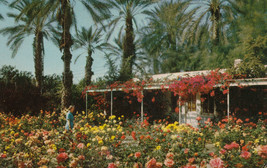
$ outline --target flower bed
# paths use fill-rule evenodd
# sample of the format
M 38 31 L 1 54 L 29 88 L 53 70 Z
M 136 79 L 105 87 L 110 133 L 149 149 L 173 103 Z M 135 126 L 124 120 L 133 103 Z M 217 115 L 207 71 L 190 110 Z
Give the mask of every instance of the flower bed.
M 264 163 L 267 157 L 266 132 L 266 117 L 267 113 L 260 113 L 259 121 L 256 123 L 251 123 L 248 118 L 244 121 L 231 117 L 229 120 L 225 119 L 216 124 L 208 120 L 199 125 L 199 128 L 194 128 L 189 125 L 181 125 L 177 122 L 169 123 L 164 119 L 151 122 L 150 123 L 146 120 L 142 123 L 137 120 L 128 120 L 121 116 L 119 117 L 111 116 L 107 118 L 102 114 L 98 114 L 90 113 L 86 118 L 83 113 L 75 115 L 75 127 L 73 132 L 64 132 L 64 126 L 65 122 L 63 113 L 60 117 L 57 113 L 41 112 L 40 115 L 35 117 L 27 115 L 18 118 L 11 116 L 0 114 L 1 131 L 0 132 L 0 167 L 55 167 L 59 168 L 68 167 L 100 167 L 98 168 L 135 167 L 157 168 L 164 167 L 207 167 L 207 165 L 214 168 L 225 167 L 261 167 Z M 206 148 L 212 143 L 214 147 L 212 150 Z

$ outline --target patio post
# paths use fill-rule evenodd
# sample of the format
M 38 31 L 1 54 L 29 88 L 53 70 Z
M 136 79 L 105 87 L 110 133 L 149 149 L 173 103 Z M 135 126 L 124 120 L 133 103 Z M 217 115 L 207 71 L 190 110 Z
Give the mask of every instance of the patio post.
M 181 113 L 182 112 L 180 100 L 179 101 L 179 123 L 180 125 L 182 120 L 181 119 L 182 116 Z
M 143 91 L 141 91 L 142 96 L 141 109 L 141 122 L 143 122 Z
M 228 88 L 227 97 L 227 116 L 229 122 L 229 120 L 230 106 L 230 87 Z
M 88 103 L 87 99 L 88 101 L 87 90 L 86 93 L 86 118 L 87 116 L 87 109 L 88 107 L 87 106 L 87 101 Z
M 111 91 L 111 117 L 113 114 L 113 91 Z

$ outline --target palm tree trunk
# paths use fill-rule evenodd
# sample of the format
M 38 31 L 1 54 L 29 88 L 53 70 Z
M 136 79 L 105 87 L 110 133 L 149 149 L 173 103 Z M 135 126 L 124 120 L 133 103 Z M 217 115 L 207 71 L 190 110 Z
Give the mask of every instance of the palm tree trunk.
M 219 28 L 220 14 L 220 9 L 219 6 L 217 10 L 216 8 L 216 10 L 212 12 L 213 22 L 213 29 L 212 31 L 213 35 L 212 39 L 213 37 L 213 45 L 216 46 L 219 44 L 219 38 L 220 32 Z
M 35 71 L 36 85 L 40 92 L 41 94 L 42 92 L 42 86 L 43 68 L 43 33 L 37 30 L 35 34 L 34 41 L 34 55 Z
M 63 56 L 62 58 L 64 62 L 63 82 L 63 90 L 61 102 L 62 108 L 67 108 L 71 103 L 72 96 L 72 92 L 73 76 L 72 72 L 70 69 L 70 67 L 72 56 L 70 49 L 73 43 L 70 32 L 70 28 L 72 24 L 72 20 L 70 4 L 69 4 L 68 0 L 61 0 L 61 16 L 59 17 L 59 21 L 61 25 L 63 30 L 61 40 L 60 49 L 62 50 L 63 48 Z
M 94 73 L 93 74 L 92 68 L 93 60 L 92 55 L 92 51 L 88 51 L 88 55 L 86 59 L 85 74 L 85 80 L 86 86 L 90 85 L 91 83 L 91 79 Z
M 132 76 L 132 67 L 136 56 L 135 54 L 134 35 L 133 29 L 132 16 L 129 10 L 127 11 L 126 22 L 126 35 L 123 44 L 123 53 L 122 64 L 120 72 L 120 80 L 124 81 L 130 79 Z

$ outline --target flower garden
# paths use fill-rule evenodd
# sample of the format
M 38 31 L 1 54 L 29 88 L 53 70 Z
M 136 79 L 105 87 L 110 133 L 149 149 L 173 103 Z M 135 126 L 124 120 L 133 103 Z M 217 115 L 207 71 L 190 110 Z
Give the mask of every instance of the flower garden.
M 62 168 L 67 167 L 102 168 L 119 168 L 123 167 L 130 168 L 149 168 L 180 167 L 185 168 L 194 167 L 198 168 L 203 167 L 221 168 L 226 167 L 240 167 L 238 168 L 264 167 L 267 158 L 266 119 L 267 113 L 260 112 L 256 123 L 251 122 L 249 118 L 244 120 L 238 119 L 232 116 L 228 119 L 226 118 L 217 123 L 213 123 L 210 119 L 201 123 L 202 118 L 198 117 L 199 127 L 195 128 L 188 125 L 180 124 L 177 122 L 169 123 L 167 119 L 157 120 L 151 121 L 147 115 L 143 123 L 137 118 L 127 119 L 123 116 L 118 117 L 114 116 L 107 117 L 100 113 L 90 112 L 87 117 L 84 112 L 75 114 L 75 125 L 72 132 L 67 132 L 64 130 L 65 120 L 65 116 L 64 112 L 60 113 L 52 112 L 45 112 L 41 111 L 39 116 L 34 116 L 24 115 L 19 118 L 10 115 L 0 114 L 1 131 L 0 132 L 0 167 L 40 167 L 44 168 L 49 167 Z

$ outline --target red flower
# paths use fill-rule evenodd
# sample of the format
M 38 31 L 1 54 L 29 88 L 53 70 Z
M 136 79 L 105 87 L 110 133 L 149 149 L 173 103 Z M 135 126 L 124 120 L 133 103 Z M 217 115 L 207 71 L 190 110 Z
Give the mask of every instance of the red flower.
M 190 151 L 189 150 L 187 147 L 184 151 L 185 155 L 186 154 Z
M 79 143 L 77 146 L 77 148 L 82 149 L 86 146 L 82 143 Z
M 1 157 L 2 158 L 6 158 L 8 156 L 5 154 L 1 154 L 0 158 Z
M 223 160 L 222 162 L 221 158 L 214 158 L 216 159 L 211 159 L 209 163 L 212 168 L 223 168 L 224 167 L 223 164 Z
M 116 164 L 112 162 L 113 163 L 109 163 L 108 166 L 108 168 L 117 168 L 117 165 Z
M 141 163 L 134 163 L 133 168 L 143 168 Z
M 215 96 L 215 94 L 214 89 L 210 94 L 211 97 Z
M 247 160 L 248 159 L 251 157 L 251 153 L 247 151 L 242 151 L 240 156 Z
M 226 94 L 230 91 L 227 89 L 223 91 L 223 94 Z
M 145 165 L 146 168 L 152 168 L 156 167 L 156 160 L 157 159 L 153 158 L 152 159 L 148 161 Z
M 155 101 L 155 97 L 153 97 L 151 101 L 154 103 Z
M 227 152 L 225 149 L 221 149 L 219 153 L 223 155 Z
M 239 145 L 235 142 L 230 143 L 232 144 L 226 144 L 224 147 L 225 149 L 230 150 L 234 148 L 237 149 L 239 148 Z
M 172 159 L 166 158 L 164 162 L 165 166 L 169 167 L 173 167 L 174 163 L 174 161 Z
M 196 120 L 199 121 L 202 119 L 199 115 L 197 118 L 196 116 Z
M 267 159 L 267 145 L 263 145 L 265 146 L 259 146 L 259 148 L 258 155 L 262 157 L 263 159 Z
M 136 152 L 134 156 L 137 158 L 139 158 L 141 156 L 141 152 Z
M 168 154 L 167 152 L 166 158 L 168 158 L 172 159 L 174 155 L 173 153 L 169 152 Z
M 83 155 L 79 155 L 78 158 L 80 160 L 85 160 L 85 156 Z
M 189 163 L 193 163 L 195 160 L 195 158 L 193 157 L 191 158 L 189 158 L 188 161 Z
M 134 140 L 137 140 L 136 136 L 136 132 L 134 131 L 132 131 L 131 135 Z
M 64 152 L 59 154 L 58 154 L 57 158 L 56 158 L 59 164 L 60 163 L 66 161 L 68 158 L 68 154 Z
M 177 106 L 175 109 L 176 114 L 177 113 L 179 113 L 179 108 Z
M 122 135 L 121 138 L 121 140 L 124 140 L 126 138 L 125 135 Z
M 240 119 L 239 119 L 235 122 L 238 124 L 242 124 L 244 122 Z

